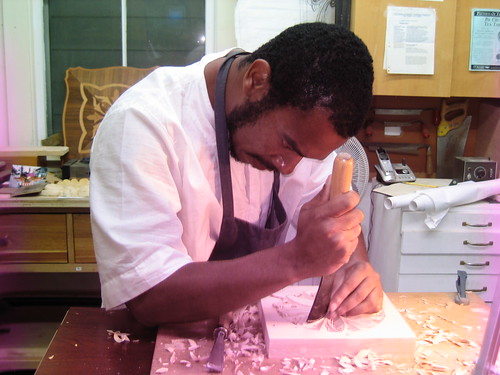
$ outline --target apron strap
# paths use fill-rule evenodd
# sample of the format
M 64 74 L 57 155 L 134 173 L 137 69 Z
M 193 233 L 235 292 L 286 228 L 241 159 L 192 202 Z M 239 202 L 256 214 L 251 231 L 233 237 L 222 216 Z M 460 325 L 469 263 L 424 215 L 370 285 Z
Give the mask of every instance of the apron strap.
M 227 129 L 225 109 L 225 91 L 227 78 L 231 64 L 236 56 L 249 53 L 239 49 L 235 49 L 226 54 L 226 59 L 223 63 L 218 72 L 216 80 L 215 97 L 215 124 L 216 138 L 221 186 L 221 190 L 223 206 L 223 217 L 234 217 L 233 196 L 231 178 L 229 151 L 229 135 Z

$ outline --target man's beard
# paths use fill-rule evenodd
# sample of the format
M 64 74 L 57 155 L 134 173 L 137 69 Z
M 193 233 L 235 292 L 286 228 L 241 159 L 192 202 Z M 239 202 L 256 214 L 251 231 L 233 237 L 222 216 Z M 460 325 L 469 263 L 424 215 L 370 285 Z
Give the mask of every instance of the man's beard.
M 240 161 L 234 148 L 234 143 L 233 138 L 238 129 L 250 126 L 255 126 L 256 123 L 261 116 L 272 108 L 270 104 L 271 104 L 267 97 L 255 102 L 246 101 L 241 105 L 233 109 L 226 117 L 226 123 L 229 136 L 229 150 L 232 157 L 236 160 Z M 271 169 L 275 168 L 257 155 L 252 155 L 257 158 L 265 165 Z

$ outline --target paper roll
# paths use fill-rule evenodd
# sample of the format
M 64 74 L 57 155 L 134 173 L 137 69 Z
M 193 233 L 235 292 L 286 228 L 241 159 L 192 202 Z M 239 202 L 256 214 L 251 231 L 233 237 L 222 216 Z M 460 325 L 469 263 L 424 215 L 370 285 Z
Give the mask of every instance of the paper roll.
M 435 211 L 435 206 L 434 202 L 428 195 L 422 194 L 414 198 L 409 204 L 409 209 L 412 211 Z
M 467 204 L 482 200 L 486 198 L 500 194 L 500 179 L 477 182 L 469 181 L 460 183 L 456 185 L 427 189 L 408 194 L 387 198 L 384 202 L 384 207 L 388 209 L 401 208 L 407 208 L 411 211 L 418 211 L 426 213 L 425 224 L 431 229 L 435 229 L 446 215 L 450 207 Z
M 420 191 L 417 197 L 409 205 L 410 210 L 417 211 L 439 211 L 444 210 L 450 207 L 466 204 L 478 201 L 500 193 L 500 179 L 477 182 L 467 181 L 456 185 L 424 190 Z
M 417 196 L 419 195 L 419 192 L 414 192 L 416 193 L 412 193 L 396 196 L 386 198 L 384 202 L 384 206 L 386 209 L 405 208 L 409 206 L 411 201 Z

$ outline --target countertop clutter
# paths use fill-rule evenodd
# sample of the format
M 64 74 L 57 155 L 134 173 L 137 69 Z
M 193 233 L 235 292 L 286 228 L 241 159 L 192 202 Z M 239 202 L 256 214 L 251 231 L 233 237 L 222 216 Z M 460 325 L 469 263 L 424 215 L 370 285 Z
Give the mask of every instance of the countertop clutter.
M 247 375 L 252 374 L 357 374 L 361 373 L 380 374 L 470 374 L 477 360 L 490 308 L 475 293 L 469 293 L 470 305 L 459 305 L 454 302 L 455 293 L 387 293 L 390 299 L 417 336 L 414 360 L 401 360 L 395 357 L 377 355 L 377 347 L 363 348 L 357 353 L 346 353 L 340 356 L 317 358 L 293 358 L 271 359 L 265 357 L 259 317 L 255 306 L 249 306 L 237 312 L 225 350 L 226 356 L 223 374 Z M 206 364 L 213 341 L 212 334 L 215 322 L 204 322 L 194 325 L 164 326 L 159 329 L 143 327 L 136 322 L 127 310 L 107 311 L 99 308 L 80 308 L 74 307 L 69 310 L 37 370 L 36 375 L 81 374 L 132 374 L 136 375 L 175 374 L 198 374 L 209 373 Z

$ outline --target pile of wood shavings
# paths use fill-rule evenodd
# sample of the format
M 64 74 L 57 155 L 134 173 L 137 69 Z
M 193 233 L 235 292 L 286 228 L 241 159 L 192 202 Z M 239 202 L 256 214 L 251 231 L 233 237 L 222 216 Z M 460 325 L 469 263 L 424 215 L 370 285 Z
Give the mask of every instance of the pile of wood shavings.
M 230 366 L 234 368 L 233 373 L 239 375 L 244 375 L 242 366 L 250 362 L 252 370 L 259 372 L 265 372 L 273 368 L 273 365 L 263 365 L 265 358 L 265 344 L 260 327 L 260 320 L 257 307 L 249 305 L 237 311 L 232 314 L 233 319 L 230 324 L 228 337 L 225 343 L 225 367 Z M 205 365 L 209 356 L 209 352 L 200 349 L 210 347 L 212 343 L 207 343 L 207 339 L 194 340 L 192 339 L 174 339 L 169 343 L 165 344 L 164 347 L 171 357 L 165 362 L 161 357 L 159 360 L 162 366 L 154 372 L 160 374 L 167 373 L 170 365 L 179 364 L 190 367 L 195 363 L 201 363 Z M 181 353 L 185 353 L 187 349 L 190 360 L 180 359 Z
M 338 361 L 341 367 L 338 370 L 339 373 L 344 374 L 356 373 L 360 369 L 371 371 L 375 371 L 379 366 L 384 365 L 395 365 L 392 361 L 386 358 L 377 355 L 369 349 L 361 350 L 354 356 L 344 355 L 338 358 Z
M 208 359 L 208 355 L 202 355 L 198 353 L 198 349 L 201 347 L 200 343 L 195 340 L 191 339 L 173 339 L 170 343 L 164 344 L 164 348 L 170 355 L 168 360 L 164 361 L 161 357 L 157 360 L 163 365 L 155 371 L 156 374 L 160 374 L 167 373 L 170 365 L 176 364 L 176 363 L 189 368 L 193 366 L 193 362 L 204 362 Z M 180 358 L 179 353 L 187 351 L 190 359 L 184 359 Z M 203 341 L 207 341 L 204 338 Z
M 390 366 L 395 364 L 386 357 L 379 356 L 374 352 L 369 349 L 362 349 L 356 355 L 345 354 L 333 358 L 333 362 L 329 359 L 322 359 L 320 364 L 315 359 L 297 358 L 285 358 L 282 362 L 280 373 L 286 375 L 298 375 L 312 373 L 322 375 L 345 374 L 358 374 L 362 371 L 374 371 L 381 366 Z M 404 365 L 397 367 L 403 369 Z
M 253 369 L 261 371 L 267 371 L 271 368 L 263 365 L 265 357 L 265 344 L 260 325 L 260 319 L 257 306 L 249 305 L 233 313 L 233 319 L 230 325 L 228 340 L 226 341 L 225 354 L 226 361 L 232 362 L 235 368 L 234 373 L 238 374 L 243 364 L 240 358 L 245 358 L 250 359 Z
M 473 357 L 477 358 L 480 348 L 479 344 L 456 333 L 438 327 L 434 324 L 439 320 L 443 320 L 451 324 L 456 328 L 461 328 L 466 332 L 470 332 L 473 328 L 466 325 L 462 325 L 455 321 L 451 320 L 439 313 L 440 310 L 433 308 L 431 303 L 425 299 L 421 299 L 421 303 L 430 307 L 425 310 L 418 310 L 415 308 L 403 308 L 399 310 L 406 318 L 413 321 L 420 326 L 421 331 L 417 338 L 417 344 L 414 369 L 417 375 L 434 375 L 445 374 L 459 375 L 470 374 L 474 368 L 474 364 L 473 360 L 466 360 L 459 357 L 458 352 L 452 348 L 464 348 L 473 349 Z M 449 304 L 439 305 L 445 309 L 451 309 Z M 454 362 L 453 368 L 442 364 Z

